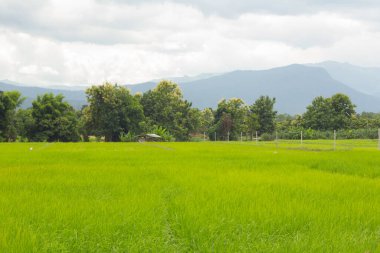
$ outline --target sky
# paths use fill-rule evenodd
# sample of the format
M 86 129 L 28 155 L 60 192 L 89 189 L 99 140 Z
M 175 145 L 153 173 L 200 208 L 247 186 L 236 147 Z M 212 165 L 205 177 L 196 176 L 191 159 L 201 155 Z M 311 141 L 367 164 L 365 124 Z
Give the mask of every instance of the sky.
M 318 0 L 217 0 L 186 0 L 171 1 L 147 0 L 0 0 L 0 80 L 6 79 L 21 83 L 44 86 L 63 85 L 83 85 L 100 84 L 106 81 L 126 84 L 142 82 L 157 78 L 225 72 L 240 69 L 264 69 L 296 63 L 311 63 L 331 60 L 350 63 L 362 66 L 380 66 L 380 1 L 376 0 Z

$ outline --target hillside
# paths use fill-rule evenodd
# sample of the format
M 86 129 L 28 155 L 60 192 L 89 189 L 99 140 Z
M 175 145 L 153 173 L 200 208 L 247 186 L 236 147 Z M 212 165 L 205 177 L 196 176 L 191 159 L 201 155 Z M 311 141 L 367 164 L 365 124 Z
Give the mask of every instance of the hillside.
M 261 95 L 268 95 L 277 99 L 276 108 L 279 112 L 284 113 L 295 114 L 304 112 L 307 105 L 317 96 L 330 96 L 336 93 L 343 93 L 349 95 L 353 101 L 357 106 L 357 112 L 365 111 L 380 112 L 380 98 L 363 93 L 336 80 L 323 68 L 301 65 L 290 65 L 290 66 L 258 71 L 247 70 L 239 71 L 216 75 L 206 75 L 202 78 L 197 78 L 193 81 L 187 80 L 179 83 L 184 93 L 185 98 L 193 103 L 194 106 L 200 108 L 211 107 L 215 108 L 218 102 L 223 98 L 229 98 L 238 97 L 250 104 Z M 28 107 L 33 99 L 39 94 L 50 92 L 55 94 L 62 93 L 66 98 L 74 107 L 79 108 L 86 103 L 85 94 L 83 90 L 72 90 L 54 89 L 35 87 L 24 87 L 0 82 L 0 90 L 18 90 L 27 98 L 22 107 Z M 155 87 L 158 81 L 153 81 L 140 84 L 127 86 L 133 93 L 140 92 L 144 92 Z
M 356 66 L 348 63 L 342 63 L 331 61 L 319 63 L 313 64 L 309 64 L 309 66 L 313 66 L 320 67 L 324 68 L 333 78 L 343 83 L 352 88 L 362 92 L 368 94 L 380 97 L 380 68 L 372 68 Z
M 5 91 L 17 90 L 26 98 L 23 104 L 22 103 L 22 108 L 30 107 L 32 102 L 37 96 L 45 93 L 62 94 L 65 96 L 65 100 L 77 109 L 79 109 L 86 104 L 86 99 L 85 94 L 83 90 L 75 90 L 55 89 L 38 87 L 24 86 L 16 85 L 3 82 L 0 82 L 0 90 Z
M 317 67 L 312 67 L 301 65 L 290 65 L 290 66 L 258 71 L 247 70 L 245 71 L 236 71 L 196 81 L 180 84 L 186 99 L 193 102 L 193 106 L 201 108 L 210 107 L 215 107 L 222 98 L 231 98 L 236 97 L 241 98 L 248 103 L 251 103 L 261 95 L 268 95 L 277 99 L 276 107 L 279 112 L 293 114 L 302 113 L 316 96 L 330 96 L 339 92 L 349 95 L 353 101 L 358 106 L 357 111 L 369 111 L 380 112 L 380 99 L 360 92 L 351 88 L 332 78 L 324 69 Z M 154 83 L 150 82 L 138 85 L 129 86 L 133 92 L 143 92 L 153 87 Z

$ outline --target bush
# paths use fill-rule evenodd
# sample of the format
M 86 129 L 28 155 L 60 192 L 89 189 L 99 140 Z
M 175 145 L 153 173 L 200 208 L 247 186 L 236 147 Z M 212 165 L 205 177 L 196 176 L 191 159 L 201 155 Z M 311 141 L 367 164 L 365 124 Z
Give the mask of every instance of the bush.
M 168 142 L 175 141 L 175 138 L 164 128 L 160 126 L 156 126 L 153 130 L 152 133 L 156 134 L 162 137 L 162 141 Z
M 279 139 L 294 140 L 299 140 L 301 137 L 301 130 L 303 133 L 303 140 L 328 139 L 334 139 L 334 131 L 330 130 L 331 131 L 324 131 L 309 129 L 289 129 L 285 130 L 279 132 L 278 135 Z M 337 130 L 337 139 L 378 139 L 378 129 L 347 129 L 345 130 Z M 269 136 L 265 136 L 265 138 L 270 138 Z
M 137 141 L 137 137 L 138 138 L 135 134 L 130 131 L 127 134 L 123 133 L 120 135 L 120 141 L 123 142 L 133 142 Z
M 337 131 L 337 138 L 340 139 L 377 139 L 378 137 L 378 129 L 356 129 L 352 130 L 343 130 Z
M 261 141 L 271 141 L 275 140 L 275 135 L 273 134 L 265 133 L 261 135 L 260 138 Z

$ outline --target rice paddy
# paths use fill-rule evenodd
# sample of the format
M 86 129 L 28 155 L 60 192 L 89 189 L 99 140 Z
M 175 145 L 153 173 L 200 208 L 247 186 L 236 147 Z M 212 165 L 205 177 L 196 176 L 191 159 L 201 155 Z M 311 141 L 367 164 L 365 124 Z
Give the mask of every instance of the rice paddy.
M 375 141 L 339 141 L 335 152 L 331 141 L 280 142 L 276 143 L 232 142 L 166 143 L 32 143 L 0 144 L 0 252 L 361 252 L 380 252 L 380 152 Z

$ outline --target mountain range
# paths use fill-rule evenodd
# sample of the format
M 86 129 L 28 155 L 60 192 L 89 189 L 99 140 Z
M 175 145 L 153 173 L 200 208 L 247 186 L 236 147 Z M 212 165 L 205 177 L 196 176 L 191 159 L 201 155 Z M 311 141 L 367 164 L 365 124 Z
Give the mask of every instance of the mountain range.
M 180 86 L 186 99 L 192 102 L 194 107 L 202 108 L 211 107 L 215 108 L 219 100 L 236 97 L 241 98 L 249 104 L 253 103 L 261 94 L 276 98 L 276 109 L 281 113 L 297 114 L 304 112 L 306 108 L 316 96 L 330 96 L 336 93 L 343 93 L 348 95 L 357 106 L 357 112 L 367 111 L 380 112 L 380 68 L 367 68 L 355 66 L 347 63 L 329 62 L 320 63 L 301 65 L 297 64 L 265 70 L 240 70 L 226 73 L 212 74 L 203 74 L 195 77 L 165 78 L 177 82 Z M 49 92 L 56 94 L 62 93 L 68 102 L 78 109 L 87 102 L 83 87 L 73 87 L 71 90 L 24 86 L 8 81 L 0 81 L 0 91 L 18 90 L 27 98 L 22 107 L 29 107 L 32 101 L 37 95 Z M 126 85 L 133 93 L 146 91 L 155 87 L 160 80 L 154 80 L 149 82 L 132 85 Z
M 373 68 L 355 66 L 348 63 L 341 63 L 330 61 L 320 63 L 312 64 L 308 64 L 308 66 L 320 67 L 326 70 L 330 74 L 332 78 L 341 82 L 352 88 L 364 93 L 372 95 L 380 96 L 380 68 Z

